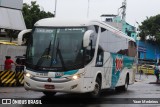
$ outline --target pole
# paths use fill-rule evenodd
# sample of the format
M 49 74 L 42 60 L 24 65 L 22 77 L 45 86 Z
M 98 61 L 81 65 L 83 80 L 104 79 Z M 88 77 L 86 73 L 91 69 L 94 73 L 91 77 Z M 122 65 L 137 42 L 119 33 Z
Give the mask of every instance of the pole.
M 87 19 L 89 16 L 89 8 L 90 0 L 88 0 L 88 4 L 87 15 Z
M 56 17 L 56 12 L 57 4 L 57 0 L 55 0 L 55 8 L 54 15 L 55 13 L 54 17 Z
M 137 38 L 136 36 L 137 44 L 137 72 L 138 74 L 138 70 L 139 58 L 139 50 L 138 52 L 139 48 L 139 41 L 141 38 L 139 36 L 139 24 L 136 20 L 137 26 L 138 24 L 137 33 Z M 141 78 L 141 74 L 140 72 L 140 76 Z
M 139 60 L 139 50 L 138 52 L 139 48 L 139 41 L 140 39 L 139 34 L 138 32 L 137 41 L 137 74 L 138 72 Z M 141 79 L 141 72 L 139 72 L 140 74 L 140 78 L 138 79 Z M 141 70 L 140 69 L 140 71 L 141 71 Z
M 138 60 L 139 58 L 139 50 L 138 52 L 139 48 L 139 40 L 140 38 L 138 34 L 137 41 L 137 66 L 139 62 Z M 138 69 L 137 68 L 137 70 L 138 70 Z

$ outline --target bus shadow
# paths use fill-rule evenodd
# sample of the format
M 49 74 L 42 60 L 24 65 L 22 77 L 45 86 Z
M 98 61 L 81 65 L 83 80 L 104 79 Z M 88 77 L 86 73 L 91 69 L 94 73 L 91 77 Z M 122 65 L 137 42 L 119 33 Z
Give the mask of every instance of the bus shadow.
M 55 96 L 50 97 L 44 96 L 41 97 L 42 103 L 45 104 L 80 104 L 78 105 L 85 104 L 107 104 L 105 103 L 110 104 L 112 104 L 118 100 L 120 99 L 115 98 L 111 97 L 115 95 L 122 95 L 127 92 L 118 91 L 118 92 L 114 90 L 106 89 L 108 90 L 103 90 L 100 97 L 96 98 L 91 97 L 87 94 L 65 94 L 67 93 L 63 94 L 59 94 Z M 128 93 L 132 92 L 128 90 L 127 93 Z

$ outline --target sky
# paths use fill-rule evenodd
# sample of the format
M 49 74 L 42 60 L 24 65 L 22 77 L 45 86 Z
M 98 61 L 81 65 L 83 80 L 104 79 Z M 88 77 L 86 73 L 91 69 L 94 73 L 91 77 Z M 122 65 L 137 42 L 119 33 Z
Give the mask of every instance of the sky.
M 56 17 L 63 18 L 81 18 L 98 19 L 102 19 L 99 17 L 103 14 L 117 14 L 118 12 L 118 7 L 119 9 L 122 5 L 122 3 L 124 0 L 57 0 L 56 11 Z M 158 14 L 160 14 L 160 0 L 127 0 L 126 17 L 126 21 L 130 24 L 134 26 L 138 26 L 136 22 L 137 22 L 140 24 L 146 19 L 152 16 L 154 16 Z M 41 9 L 45 11 L 50 11 L 48 12 L 54 13 L 55 11 L 55 0 L 23 0 L 24 3 L 26 3 L 30 4 L 31 1 L 37 1 L 37 4 L 39 4 Z M 89 13 L 87 18 L 88 2 L 89 1 Z

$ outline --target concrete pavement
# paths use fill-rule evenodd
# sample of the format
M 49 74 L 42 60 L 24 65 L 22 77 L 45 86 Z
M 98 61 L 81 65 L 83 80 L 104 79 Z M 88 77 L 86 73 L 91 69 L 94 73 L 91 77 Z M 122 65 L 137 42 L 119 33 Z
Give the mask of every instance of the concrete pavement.
M 156 76 L 154 75 L 141 74 L 137 73 L 135 77 L 135 82 L 141 82 L 153 84 L 160 84 L 160 81 L 156 82 Z

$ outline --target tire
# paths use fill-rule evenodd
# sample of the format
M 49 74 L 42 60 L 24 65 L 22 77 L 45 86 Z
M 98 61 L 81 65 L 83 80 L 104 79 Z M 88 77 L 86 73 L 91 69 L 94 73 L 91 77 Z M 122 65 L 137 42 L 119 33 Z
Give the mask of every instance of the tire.
M 51 97 L 55 95 L 57 93 L 55 92 L 43 92 L 44 95 L 48 97 Z
M 90 94 L 91 97 L 96 98 L 100 96 L 101 90 L 101 83 L 100 78 L 97 78 L 95 82 L 95 86 L 94 89 Z
M 122 89 L 122 91 L 127 91 L 129 83 L 129 76 L 126 76 L 125 85 L 121 87 Z
M 129 83 L 129 76 L 126 76 L 125 84 L 122 86 L 117 87 L 115 88 L 117 92 L 127 91 Z

